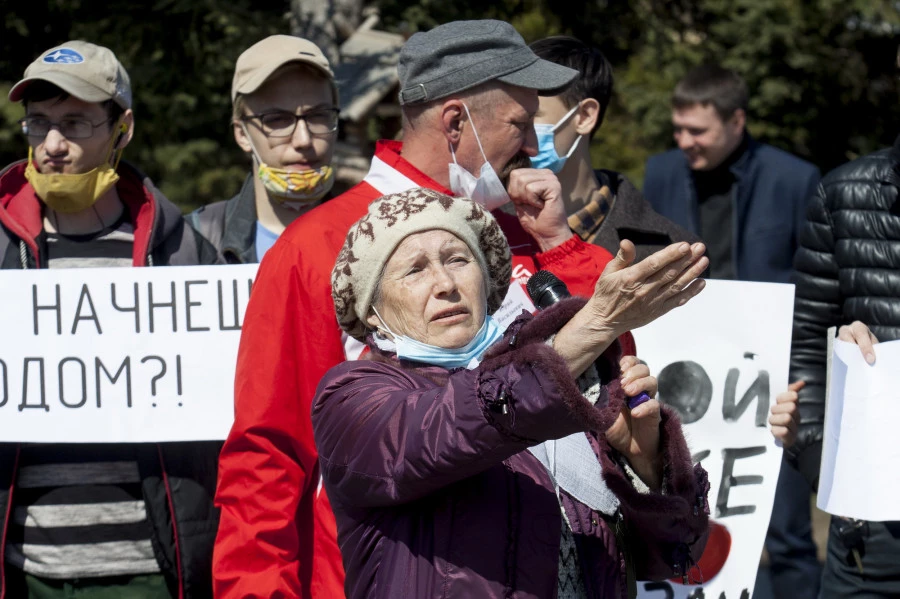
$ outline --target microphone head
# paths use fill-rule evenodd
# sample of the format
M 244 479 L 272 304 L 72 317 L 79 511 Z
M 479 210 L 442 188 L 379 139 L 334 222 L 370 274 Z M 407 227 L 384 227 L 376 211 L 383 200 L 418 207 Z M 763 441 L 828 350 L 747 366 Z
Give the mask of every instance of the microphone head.
M 565 284 L 551 272 L 546 270 L 540 270 L 528 279 L 526 287 L 528 293 L 535 306 L 542 310 L 562 300 L 571 296 Z

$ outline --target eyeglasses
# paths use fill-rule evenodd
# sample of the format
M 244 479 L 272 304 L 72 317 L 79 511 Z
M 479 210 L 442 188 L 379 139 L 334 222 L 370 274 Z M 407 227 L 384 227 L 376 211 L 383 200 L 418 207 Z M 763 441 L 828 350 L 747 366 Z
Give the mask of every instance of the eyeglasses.
M 324 136 L 337 131 L 339 110 L 335 107 L 325 109 L 318 109 L 299 115 L 284 111 L 277 111 L 259 114 L 252 114 L 241 117 L 241 121 L 257 121 L 259 127 L 267 137 L 278 138 L 284 138 L 293 135 L 298 121 L 303 120 L 310 135 L 315 136 Z
M 87 119 L 69 118 L 56 122 L 43 117 L 26 117 L 19 121 L 24 135 L 31 137 L 43 138 L 47 136 L 50 130 L 55 127 L 66 139 L 84 139 L 92 137 L 96 128 L 109 123 L 113 119 L 109 118 L 96 124 Z

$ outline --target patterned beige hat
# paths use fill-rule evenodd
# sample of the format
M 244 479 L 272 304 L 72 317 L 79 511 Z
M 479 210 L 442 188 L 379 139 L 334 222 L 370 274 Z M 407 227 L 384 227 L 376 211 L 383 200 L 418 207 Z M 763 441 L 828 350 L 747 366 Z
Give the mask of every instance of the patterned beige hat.
M 355 339 L 364 340 L 368 329 L 365 320 L 385 265 L 399 244 L 411 234 L 438 229 L 452 233 L 465 242 L 488 273 L 487 307 L 490 315 L 499 308 L 509 287 L 511 274 L 511 253 L 505 236 L 491 214 L 476 203 L 466 198 L 454 198 L 426 188 L 415 188 L 403 192 L 383 196 L 370 204 L 367 214 L 351 227 L 332 273 L 332 293 L 339 326 Z

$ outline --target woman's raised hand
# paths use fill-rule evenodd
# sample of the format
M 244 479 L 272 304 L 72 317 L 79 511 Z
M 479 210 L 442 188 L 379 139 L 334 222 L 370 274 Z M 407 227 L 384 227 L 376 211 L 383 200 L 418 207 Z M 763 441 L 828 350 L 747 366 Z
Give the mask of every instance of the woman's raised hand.
M 601 274 L 589 303 L 595 319 L 594 325 L 599 329 L 612 331 L 618 335 L 649 323 L 676 307 L 684 304 L 699 293 L 706 285 L 702 279 L 694 282 L 706 269 L 710 261 L 704 255 L 706 249 L 703 243 L 689 244 L 685 242 L 670 245 L 634 265 L 635 249 L 631 241 L 623 240 L 618 253 Z

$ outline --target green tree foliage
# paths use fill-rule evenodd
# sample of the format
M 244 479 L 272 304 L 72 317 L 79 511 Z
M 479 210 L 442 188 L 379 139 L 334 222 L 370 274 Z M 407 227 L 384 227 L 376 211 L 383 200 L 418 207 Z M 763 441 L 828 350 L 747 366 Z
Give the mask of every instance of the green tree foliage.
M 599 0 L 375 0 L 383 15 L 382 27 L 406 34 L 455 19 L 495 18 L 510 21 L 530 41 L 552 34 L 570 34 L 599 46 L 612 62 L 616 76 L 616 95 L 592 147 L 596 165 L 625 172 L 639 185 L 647 156 L 672 146 L 669 99 L 674 84 L 691 66 L 716 60 L 744 75 L 751 91 L 750 130 L 756 137 L 807 158 L 825 170 L 891 143 L 900 128 L 900 108 L 896 62 L 900 23 L 897 4 L 890 0 L 634 0 L 628 3 Z M 69 0 L 38 0 L 5 12 L 5 35 L 0 38 L 0 158 L 3 164 L 25 157 L 26 146 L 16 123 L 23 111 L 6 100 L 8 90 L 39 52 L 70 39 L 83 39 L 111 47 L 130 73 L 135 97 L 136 137 L 124 155 L 148 173 L 169 197 L 187 209 L 234 194 L 249 165 L 233 141 L 230 124 L 230 86 L 234 62 L 242 50 L 268 34 L 289 32 L 288 0 L 151 0 L 144 2 Z
M 483 0 L 460 0 L 450 3 L 434 0 L 383 0 L 379 3 L 390 26 L 410 32 L 452 19 L 494 17 L 512 22 L 528 41 L 559 33 L 569 34 L 597 45 L 613 63 L 616 80 L 616 93 L 604 124 L 591 147 L 597 165 L 623 171 L 640 184 L 647 157 L 672 146 L 669 99 L 674 85 L 691 67 L 707 62 L 718 62 L 741 73 L 751 90 L 750 131 L 760 139 L 811 160 L 825 170 L 889 144 L 900 131 L 900 108 L 896 62 L 900 31 L 900 13 L 895 2 L 888 0 L 638 0 L 626 3 L 597 0 L 505 0 L 485 9 Z
M 232 0 L 223 3 L 212 0 L 159 0 L 144 2 L 69 0 L 41 0 L 16 6 L 27 10 L 5 12 L 6 32 L 0 41 L 0 158 L 3 164 L 25 157 L 27 148 L 16 121 L 24 115 L 21 107 L 6 100 L 9 87 L 21 78 L 26 67 L 43 51 L 71 39 L 84 39 L 111 48 L 130 74 L 134 94 L 135 138 L 123 155 L 151 176 L 166 195 L 186 210 L 235 194 L 250 164 L 234 143 L 230 123 L 230 89 L 235 60 L 242 51 L 266 35 L 289 32 L 286 0 Z

